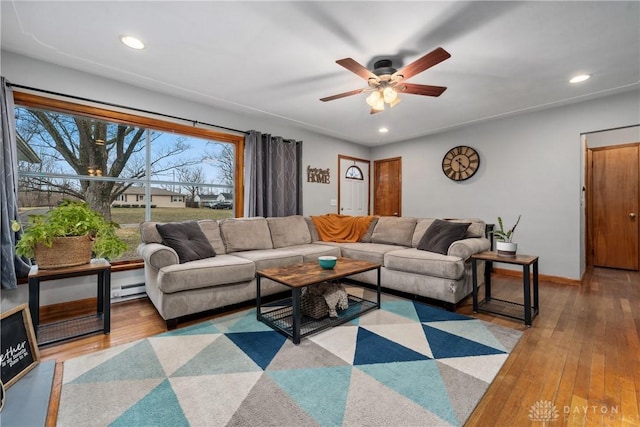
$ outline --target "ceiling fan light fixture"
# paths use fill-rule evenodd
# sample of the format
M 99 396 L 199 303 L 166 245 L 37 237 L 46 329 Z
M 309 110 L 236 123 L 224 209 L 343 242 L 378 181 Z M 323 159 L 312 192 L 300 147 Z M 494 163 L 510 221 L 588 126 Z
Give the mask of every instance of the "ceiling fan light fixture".
M 393 101 L 389 103 L 390 107 L 392 108 L 398 104 L 401 100 L 399 97 L 396 97 Z
M 390 104 L 395 101 L 398 97 L 398 95 L 396 91 L 391 87 L 388 87 L 384 88 L 383 93 L 384 102 Z
M 371 93 L 366 99 L 367 104 L 373 108 L 375 107 L 382 98 L 379 91 L 375 91 L 371 92 Z

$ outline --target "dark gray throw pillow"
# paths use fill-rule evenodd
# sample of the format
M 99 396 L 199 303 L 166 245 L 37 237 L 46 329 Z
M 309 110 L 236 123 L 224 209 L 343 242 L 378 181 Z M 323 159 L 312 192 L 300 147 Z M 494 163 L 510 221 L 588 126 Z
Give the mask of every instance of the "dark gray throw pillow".
M 193 221 L 187 221 L 185 222 L 180 222 L 161 224 L 156 225 L 159 234 L 161 235 L 163 244 L 170 247 L 175 250 L 178 255 L 181 264 L 190 261 L 216 256 L 215 251 L 205 236 L 197 222 Z
M 457 223 L 436 219 L 427 229 L 418 244 L 417 249 L 427 251 L 439 253 L 445 255 L 448 253 L 448 249 L 451 244 L 456 241 L 464 238 L 467 230 L 471 223 Z

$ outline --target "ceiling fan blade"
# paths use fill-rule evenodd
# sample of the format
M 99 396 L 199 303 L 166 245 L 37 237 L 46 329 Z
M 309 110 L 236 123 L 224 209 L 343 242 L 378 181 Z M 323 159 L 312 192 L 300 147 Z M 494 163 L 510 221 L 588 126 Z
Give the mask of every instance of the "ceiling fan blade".
M 397 71 L 394 75 L 402 75 L 404 80 L 408 79 L 413 76 L 426 70 L 451 57 L 451 56 L 447 51 L 440 47 L 439 47 L 408 65 Z
M 367 80 L 371 78 L 377 79 L 378 77 L 368 69 L 351 58 L 346 58 L 335 61 L 340 65 L 364 79 Z
M 400 92 L 411 94 L 430 96 L 438 97 L 448 88 L 446 87 L 437 86 L 403 83 L 397 86 L 397 90 Z
M 320 99 L 320 101 L 326 102 L 341 98 L 358 94 L 363 92 L 365 90 L 363 89 L 359 89 L 351 91 L 342 93 Z

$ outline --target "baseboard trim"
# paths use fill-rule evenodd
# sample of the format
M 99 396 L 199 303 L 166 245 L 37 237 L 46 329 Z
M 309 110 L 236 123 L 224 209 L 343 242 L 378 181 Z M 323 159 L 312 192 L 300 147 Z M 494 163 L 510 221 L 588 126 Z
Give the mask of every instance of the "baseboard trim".
M 548 282 L 578 286 L 581 284 L 581 280 L 555 276 L 539 274 L 539 280 Z M 523 273 L 522 271 L 512 270 L 494 267 L 492 270 L 493 274 L 497 274 L 514 277 L 522 277 Z

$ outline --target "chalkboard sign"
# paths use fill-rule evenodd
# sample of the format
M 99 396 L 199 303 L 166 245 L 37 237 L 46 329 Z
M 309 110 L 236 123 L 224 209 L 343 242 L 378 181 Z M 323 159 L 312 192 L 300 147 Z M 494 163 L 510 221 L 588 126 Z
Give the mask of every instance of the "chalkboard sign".
M 35 335 L 29 311 L 27 305 L 23 304 L 1 315 L 0 320 L 0 328 L 1 332 L 0 343 L 1 380 L 6 390 L 39 363 L 39 352 Z

